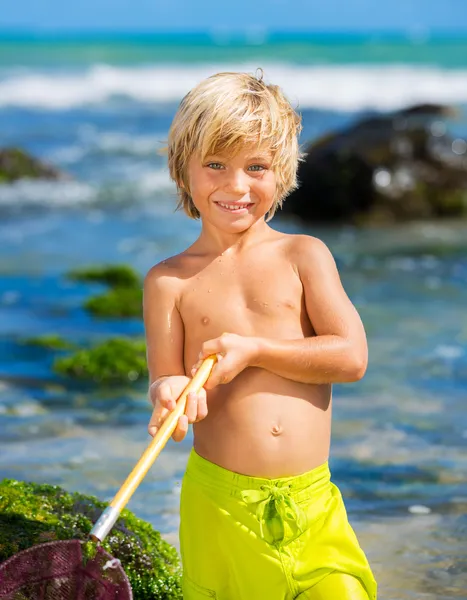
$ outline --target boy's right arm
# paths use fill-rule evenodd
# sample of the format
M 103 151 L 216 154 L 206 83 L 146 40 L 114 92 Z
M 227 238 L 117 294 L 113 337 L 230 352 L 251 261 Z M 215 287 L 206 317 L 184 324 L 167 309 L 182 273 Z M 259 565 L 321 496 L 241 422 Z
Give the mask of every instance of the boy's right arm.
M 149 390 L 148 394 L 154 408 L 148 428 L 150 435 L 155 434 L 169 411 L 175 409 L 175 402 L 190 380 L 185 376 L 184 357 L 184 327 L 177 305 L 179 290 L 178 279 L 171 275 L 168 267 L 161 263 L 150 270 L 145 277 L 143 295 L 143 314 L 146 338 L 149 379 Z M 205 417 L 207 413 L 205 390 L 202 390 L 199 395 L 189 395 L 185 414 L 180 417 L 177 427 L 172 437 L 176 441 L 181 441 L 186 435 L 189 423 Z

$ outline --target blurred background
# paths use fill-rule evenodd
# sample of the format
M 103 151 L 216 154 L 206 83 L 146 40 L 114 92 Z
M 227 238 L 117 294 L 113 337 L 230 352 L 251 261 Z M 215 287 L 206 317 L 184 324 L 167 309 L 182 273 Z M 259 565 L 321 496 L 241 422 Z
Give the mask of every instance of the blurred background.
M 2 7 L 0 22 L 0 477 L 51 483 L 110 500 L 147 444 L 148 409 L 140 301 L 142 277 L 153 264 L 185 248 L 196 238 L 200 224 L 174 212 L 176 198 L 162 151 L 172 117 L 182 96 L 203 78 L 218 71 L 254 71 L 261 66 L 267 81 L 280 85 L 303 118 L 302 146 L 308 157 L 300 170 L 301 186 L 271 224 L 282 231 L 311 233 L 328 243 L 336 258 L 345 287 L 364 320 L 369 340 L 370 366 L 362 383 L 336 387 L 331 470 L 346 499 L 349 515 L 376 573 L 382 600 L 467 598 L 467 317 L 467 8 L 464 0 L 394 0 L 385 4 L 367 0 L 277 0 L 220 4 L 211 0 L 83 0 L 76 2 L 18 0 Z M 170 444 L 133 498 L 129 507 L 176 544 L 180 482 L 192 439 Z M 131 271 L 75 271 L 125 264 Z

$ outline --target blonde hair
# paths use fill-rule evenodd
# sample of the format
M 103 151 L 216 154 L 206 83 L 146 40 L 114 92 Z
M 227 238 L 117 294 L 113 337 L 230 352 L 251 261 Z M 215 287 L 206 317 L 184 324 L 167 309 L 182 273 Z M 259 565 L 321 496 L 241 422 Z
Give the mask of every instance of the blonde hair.
M 188 163 L 193 154 L 198 153 L 202 162 L 209 155 L 222 153 L 233 155 L 246 145 L 253 144 L 266 147 L 273 154 L 272 167 L 276 175 L 277 185 L 276 197 L 267 217 L 269 221 L 288 194 L 297 187 L 297 167 L 301 156 L 298 143 L 298 136 L 301 130 L 301 119 L 291 106 L 278 86 L 264 83 L 262 70 L 258 76 L 242 73 L 226 72 L 216 74 L 202 81 L 183 98 L 170 128 L 168 142 L 168 164 L 171 177 L 176 184 L 179 197 L 177 209 L 182 209 L 192 218 L 199 218 L 199 213 L 191 198 L 188 179 Z

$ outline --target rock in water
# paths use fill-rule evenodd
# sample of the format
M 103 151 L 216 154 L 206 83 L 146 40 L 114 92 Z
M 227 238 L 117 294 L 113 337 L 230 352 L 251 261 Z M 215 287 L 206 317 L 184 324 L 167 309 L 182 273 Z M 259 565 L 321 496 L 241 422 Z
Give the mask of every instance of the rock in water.
M 447 132 L 446 119 L 454 113 L 449 107 L 425 104 L 415 106 L 390 114 L 366 118 L 340 132 L 326 136 L 312 143 L 306 148 L 304 161 L 300 165 L 298 173 L 300 185 L 284 202 L 282 214 L 292 214 L 304 220 L 319 223 L 353 223 L 402 221 L 416 219 L 467 215 L 467 145 L 463 139 L 453 140 Z
M 94 497 L 75 493 L 69 493 L 57 486 L 24 482 L 7 479 L 0 482 L 0 563 L 16 553 L 40 543 L 59 540 L 79 539 L 85 542 L 90 541 L 88 536 L 93 524 L 108 505 Z M 152 526 L 125 509 L 102 545 L 104 549 L 120 562 L 126 573 L 131 584 L 134 600 L 182 600 L 180 579 L 181 573 L 178 555 L 175 549 L 168 544 Z
M 16 148 L 8 148 L 4 149 L 0 149 L 0 183 L 9 183 L 22 178 L 37 178 L 53 180 L 65 179 L 67 176 L 56 168 L 41 161 L 31 156 L 23 150 Z

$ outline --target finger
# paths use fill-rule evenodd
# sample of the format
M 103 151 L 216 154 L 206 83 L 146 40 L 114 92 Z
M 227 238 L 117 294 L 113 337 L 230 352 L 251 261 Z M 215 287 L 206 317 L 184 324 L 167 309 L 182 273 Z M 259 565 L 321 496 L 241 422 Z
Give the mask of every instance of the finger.
M 214 354 L 222 354 L 225 350 L 225 346 L 224 344 L 225 340 L 221 337 L 219 337 L 214 339 L 204 342 L 202 346 L 201 352 L 199 358 L 202 359 Z
M 187 433 L 188 429 L 188 419 L 186 415 L 183 415 L 179 418 L 177 426 L 172 436 L 175 442 L 179 442 L 183 440 Z
M 200 367 L 203 361 L 201 359 L 192 367 L 191 372 L 191 376 L 193 377 L 196 373 L 197 371 Z
M 226 359 L 216 363 L 211 372 L 211 374 L 204 387 L 208 390 L 212 389 L 218 385 L 223 384 L 230 382 L 232 378 L 229 372 L 229 365 Z
M 168 412 L 167 409 L 155 408 L 150 419 L 148 426 L 148 431 L 151 436 L 155 435 L 162 424 Z
M 148 398 L 150 401 L 153 407 L 155 406 L 156 402 L 157 393 L 157 389 L 153 382 L 153 384 L 149 387 L 148 394 Z
M 205 418 L 208 414 L 206 390 L 203 387 L 198 394 L 197 413 L 196 422 L 201 420 Z
M 188 393 L 186 408 L 185 413 L 188 419 L 188 423 L 194 423 L 196 419 L 198 410 L 198 395 L 194 392 Z
M 161 405 L 163 407 L 169 410 L 173 410 L 175 407 L 175 401 L 173 400 L 173 396 L 171 386 L 167 383 L 162 383 L 158 389 L 157 399 Z

